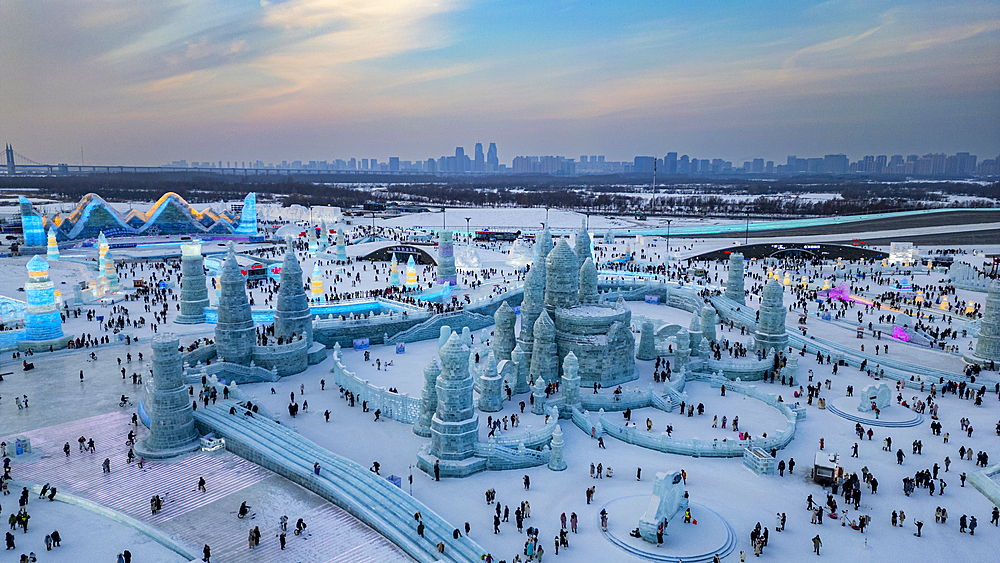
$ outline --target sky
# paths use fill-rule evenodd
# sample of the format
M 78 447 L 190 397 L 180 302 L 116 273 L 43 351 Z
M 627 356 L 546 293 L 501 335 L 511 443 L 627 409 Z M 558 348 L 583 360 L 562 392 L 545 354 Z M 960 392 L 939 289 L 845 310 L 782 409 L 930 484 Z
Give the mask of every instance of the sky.
M 743 1 L 421 0 L 218 0 L 98 1 L 0 0 L 0 140 L 30 159 L 44 163 L 81 163 L 98 164 L 164 164 L 173 160 L 274 162 L 363 158 L 419 160 L 453 154 L 457 145 L 472 154 L 475 142 L 497 142 L 501 164 L 518 155 L 604 155 L 611 161 L 674 151 L 697 158 L 724 158 L 738 163 L 756 156 L 782 163 L 789 154 L 805 157 L 844 152 L 853 161 L 866 155 L 969 151 L 983 159 L 1000 155 L 1000 4 L 995 0 L 916 0 L 908 2 L 851 0 L 747 2 Z

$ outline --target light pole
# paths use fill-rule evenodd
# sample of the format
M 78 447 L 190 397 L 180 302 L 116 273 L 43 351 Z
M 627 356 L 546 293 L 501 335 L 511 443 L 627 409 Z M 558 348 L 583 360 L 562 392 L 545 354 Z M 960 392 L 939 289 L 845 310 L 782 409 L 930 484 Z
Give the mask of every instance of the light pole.
M 467 246 L 471 248 L 471 238 L 470 223 L 471 217 L 464 217 L 467 222 Z
M 669 246 L 670 232 L 670 226 L 672 219 L 668 219 L 666 220 L 667 224 L 667 232 L 666 236 L 667 250 L 668 256 L 670 250 Z
M 745 246 L 748 245 L 748 240 L 749 228 L 750 216 L 748 212 L 747 217 L 746 225 L 745 240 Z

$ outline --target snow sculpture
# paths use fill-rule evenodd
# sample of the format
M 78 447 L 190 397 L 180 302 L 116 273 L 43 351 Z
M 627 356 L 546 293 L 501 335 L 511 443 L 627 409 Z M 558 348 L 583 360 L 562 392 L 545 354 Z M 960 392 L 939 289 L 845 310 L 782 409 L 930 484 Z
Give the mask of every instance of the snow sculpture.
M 437 268 L 437 283 L 442 284 L 457 285 L 457 278 L 454 253 L 453 236 L 453 231 L 443 230 L 439 232 L 439 243 L 438 247 L 439 255 L 439 260 Z
M 220 293 L 218 309 L 218 317 L 215 333 L 217 356 L 227 362 L 249 366 L 256 336 L 246 289 L 246 281 L 236 260 L 234 243 L 230 242 L 228 246 L 228 252 L 223 265 L 220 277 Z
M 787 346 L 788 338 L 785 327 L 786 308 L 783 303 L 783 296 L 784 286 L 776 279 L 772 279 L 764 287 L 760 308 L 758 326 L 754 336 L 754 342 L 757 350 L 766 351 L 772 349 L 779 353 Z
M 883 383 L 867 385 L 861 392 L 861 398 L 857 410 L 860 412 L 874 412 L 875 409 L 882 410 L 891 405 L 891 391 L 887 384 Z
M 563 457 L 564 444 L 563 433 L 560 426 L 556 424 L 550 445 L 551 449 L 550 457 L 548 465 L 548 469 L 555 471 L 562 471 L 566 469 L 567 465 Z
M 651 320 L 647 319 L 641 323 L 641 332 L 639 345 L 636 354 L 636 359 L 641 360 L 654 360 L 656 357 L 656 353 L 653 334 L 654 330 L 653 324 Z
M 60 256 L 57 241 L 57 231 L 54 225 L 49 228 L 47 239 L 47 257 L 48 261 L 58 260 Z
M 516 342 L 514 329 L 516 321 L 516 314 L 505 300 L 494 314 L 496 327 L 494 333 L 494 340 L 491 347 L 496 355 L 498 361 L 511 360 L 511 353 L 516 345 Z
M 744 256 L 740 253 L 731 253 L 729 261 L 729 265 L 728 280 L 725 291 L 725 297 L 745 306 L 744 266 Z
M 566 357 L 563 363 L 563 373 L 562 377 L 561 388 L 563 399 L 563 403 L 568 410 L 575 406 L 580 406 L 581 402 L 580 397 L 580 379 L 578 374 L 579 366 L 578 360 L 574 353 L 570 352 Z
M 463 271 L 476 271 L 482 269 L 482 260 L 477 250 L 467 246 L 463 246 L 458 252 L 455 259 L 456 268 Z
M 183 380 L 183 371 L 178 338 L 168 332 L 154 335 L 152 342 L 152 360 L 153 380 L 152 391 L 143 403 L 150 418 L 150 435 L 140 441 L 135 449 L 138 455 L 153 458 L 165 458 L 175 456 L 198 449 L 200 436 L 195 426 L 192 404 L 189 400 L 188 390 Z
M 308 341 L 312 342 L 312 315 L 303 285 L 302 271 L 290 239 L 286 243 L 286 250 L 280 274 L 280 285 L 276 300 L 274 320 L 274 338 L 281 338 L 286 342 L 292 340 L 293 334 L 304 338 Z M 322 280 L 314 269 L 312 281 L 314 297 L 316 281 L 318 281 L 322 292 Z
M 646 511 L 639 520 L 639 529 L 642 539 L 652 543 L 656 543 L 657 528 L 661 522 L 668 522 L 677 514 L 687 510 L 688 506 L 688 500 L 685 496 L 682 474 L 679 470 L 671 473 L 658 472 L 654 480 L 653 493 Z
M 980 329 L 975 349 L 974 359 L 979 363 L 991 362 L 995 366 L 1000 360 L 1000 279 L 994 279 L 989 286 L 983 310 L 983 316 L 980 321 Z
M 708 305 L 701 310 L 701 328 L 703 335 L 707 342 L 713 343 L 717 340 L 716 331 L 716 310 Z
M 470 350 L 473 345 L 473 340 L 470 328 L 466 325 L 462 330 L 460 337 L 461 344 L 470 348 Z
M 427 438 L 431 436 L 431 421 L 437 407 L 436 381 L 442 370 L 436 355 L 423 370 L 425 380 L 421 398 L 421 413 L 418 419 L 414 424 L 413 428 L 413 432 L 419 436 Z
M 406 266 L 406 288 L 411 289 L 416 289 L 418 285 L 416 270 L 416 265 L 412 254 L 410 255 Z
M 318 260 L 314 265 L 310 279 L 311 299 L 314 302 L 321 302 L 325 300 L 324 292 L 323 275 Z M 299 285 L 301 288 L 301 269 L 298 265 L 298 261 L 294 256 L 294 251 L 291 251 L 292 256 L 291 261 L 295 263 L 295 267 L 298 271 L 299 279 Z M 283 265 L 282 276 L 284 280 L 284 267 Z M 286 262 L 287 258 L 289 251 L 286 251 Z
M 486 367 L 480 378 L 480 382 L 479 409 L 484 412 L 499 412 L 502 408 L 502 389 L 503 381 L 498 372 L 497 360 L 494 352 L 490 350 L 486 363 Z
M 107 290 L 110 293 L 116 293 L 120 291 L 119 279 L 115 265 L 114 259 L 110 250 L 105 255 L 104 277 Z
M 540 377 L 535 380 L 532 395 L 533 399 L 531 407 L 532 413 L 540 415 L 544 414 L 544 410 L 546 398 L 546 391 L 545 393 L 546 382 L 544 378 Z
M 337 229 L 336 242 L 336 254 L 338 262 L 347 262 L 346 248 L 346 244 L 345 240 L 344 229 L 342 225 L 341 227 Z
M 533 332 L 534 336 L 533 350 L 529 375 L 530 381 L 534 382 L 543 377 L 551 377 L 558 374 L 558 364 L 559 360 L 555 336 L 555 326 L 547 312 L 543 310 L 535 323 Z
M 507 264 L 515 268 L 524 268 L 527 264 L 532 264 L 534 256 L 534 251 L 532 245 L 523 238 L 519 236 L 512 244 L 508 256 Z
M 180 313 L 174 321 L 180 324 L 196 324 L 205 322 L 204 308 L 208 306 L 209 302 L 204 267 L 204 260 L 201 250 L 201 242 L 193 241 L 189 243 L 181 245 L 181 305 Z
M 27 264 L 28 279 L 24 286 L 27 304 L 24 317 L 25 327 L 25 341 L 45 341 L 64 337 L 60 313 L 55 303 L 54 284 L 48 277 L 49 264 L 39 255 L 35 255 Z
M 530 366 L 525 354 L 522 349 L 520 344 L 517 344 L 511 354 L 511 360 L 514 364 L 515 374 L 515 383 L 512 385 L 514 394 L 526 393 L 530 390 L 530 386 L 527 381 L 529 376 Z
M 604 244 L 609 245 L 613 245 L 615 242 L 615 237 L 613 231 L 609 230 L 605 232 L 603 239 Z
M 391 287 L 396 287 L 400 285 L 399 276 L 399 266 L 397 258 L 394 252 L 391 257 L 390 274 L 390 279 L 389 283 Z

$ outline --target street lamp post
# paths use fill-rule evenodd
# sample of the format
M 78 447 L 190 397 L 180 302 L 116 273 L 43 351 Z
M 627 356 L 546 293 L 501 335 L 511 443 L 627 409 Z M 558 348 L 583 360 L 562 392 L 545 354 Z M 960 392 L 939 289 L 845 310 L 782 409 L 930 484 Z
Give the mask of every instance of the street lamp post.
M 471 238 L 470 223 L 471 217 L 464 217 L 467 222 L 467 246 L 471 247 Z
M 748 240 L 749 228 L 750 216 L 748 212 L 746 226 L 745 241 L 745 245 L 748 245 Z
M 670 234 L 670 226 L 672 219 L 668 219 L 666 220 L 667 224 L 667 232 L 666 236 L 667 250 L 668 256 L 670 250 L 669 246 Z

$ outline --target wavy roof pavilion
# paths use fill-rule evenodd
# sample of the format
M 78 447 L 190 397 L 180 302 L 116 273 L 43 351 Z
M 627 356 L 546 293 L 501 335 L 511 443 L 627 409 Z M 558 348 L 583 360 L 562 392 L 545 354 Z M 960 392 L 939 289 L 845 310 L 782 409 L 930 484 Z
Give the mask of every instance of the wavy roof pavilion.
M 210 208 L 198 211 L 176 193 L 168 192 L 159 198 L 148 211 L 131 210 L 123 215 L 98 195 L 91 193 L 84 196 L 74 210 L 67 214 L 56 214 L 53 218 L 41 217 L 43 230 L 55 225 L 58 240 L 96 237 L 101 231 L 123 235 L 192 234 L 211 234 L 224 235 L 256 233 L 256 215 L 255 194 L 251 193 L 246 196 L 242 213 L 235 217 L 224 211 L 216 211 Z M 22 197 L 20 202 L 22 210 L 22 222 L 31 221 L 37 222 L 39 214 L 33 208 L 28 200 Z M 30 246 L 35 245 L 26 238 L 26 244 Z M 29 225 L 25 224 L 26 237 Z

